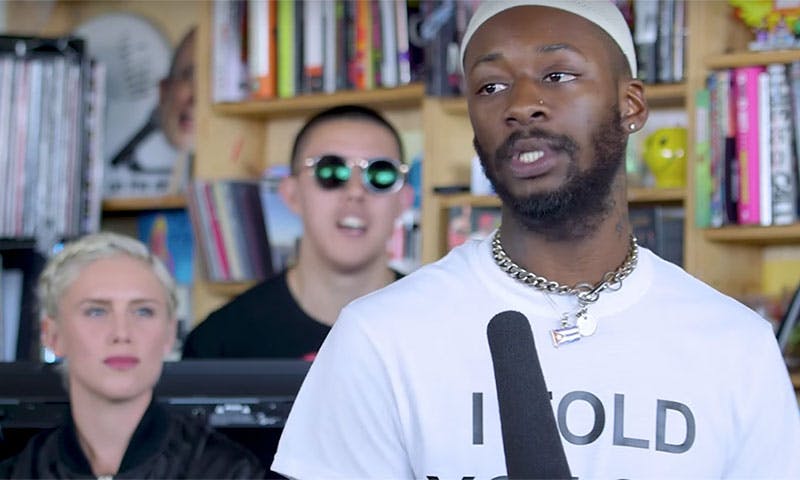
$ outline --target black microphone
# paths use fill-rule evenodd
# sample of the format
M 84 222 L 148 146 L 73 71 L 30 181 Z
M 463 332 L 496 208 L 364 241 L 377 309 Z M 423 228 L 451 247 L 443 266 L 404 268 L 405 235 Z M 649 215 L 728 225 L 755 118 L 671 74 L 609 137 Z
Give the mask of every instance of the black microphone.
M 494 369 L 507 474 L 509 479 L 572 479 L 553 412 L 550 397 L 543 377 L 529 321 L 522 313 L 515 311 L 504 311 L 494 316 L 488 324 L 487 335 Z

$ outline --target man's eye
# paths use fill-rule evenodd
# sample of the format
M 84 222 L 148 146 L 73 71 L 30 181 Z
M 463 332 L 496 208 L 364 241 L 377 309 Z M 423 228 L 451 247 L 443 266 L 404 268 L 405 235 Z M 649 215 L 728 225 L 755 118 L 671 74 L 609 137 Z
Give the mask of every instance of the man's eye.
M 84 314 L 88 317 L 100 317 L 104 315 L 105 315 L 106 311 L 104 308 L 100 307 L 89 307 L 84 310 Z
M 135 314 L 139 317 L 149 318 L 154 316 L 155 315 L 155 311 L 153 308 L 149 307 L 140 307 L 135 310 Z
M 499 83 L 490 83 L 485 85 L 478 90 L 478 95 L 491 95 L 507 89 L 509 87 L 505 84 Z
M 545 82 L 556 83 L 561 83 L 571 81 L 578 77 L 573 74 L 562 72 L 555 72 L 546 75 L 544 79 Z

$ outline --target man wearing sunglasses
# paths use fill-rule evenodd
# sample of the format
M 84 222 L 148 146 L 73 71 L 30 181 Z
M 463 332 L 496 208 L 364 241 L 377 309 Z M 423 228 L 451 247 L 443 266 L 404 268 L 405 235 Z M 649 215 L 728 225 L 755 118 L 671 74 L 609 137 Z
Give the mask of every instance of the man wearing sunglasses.
M 388 267 L 387 243 L 392 234 L 395 221 L 403 210 L 411 192 L 404 182 L 408 168 L 402 161 L 403 151 L 399 134 L 387 120 L 374 110 L 360 106 L 346 105 L 331 108 L 317 114 L 306 123 L 295 138 L 291 160 L 291 175 L 280 184 L 280 193 L 287 205 L 302 218 L 303 232 L 296 264 L 254 287 L 213 313 L 189 334 L 183 352 L 183 358 L 313 358 L 344 305 L 357 298 L 389 284 L 401 275 Z

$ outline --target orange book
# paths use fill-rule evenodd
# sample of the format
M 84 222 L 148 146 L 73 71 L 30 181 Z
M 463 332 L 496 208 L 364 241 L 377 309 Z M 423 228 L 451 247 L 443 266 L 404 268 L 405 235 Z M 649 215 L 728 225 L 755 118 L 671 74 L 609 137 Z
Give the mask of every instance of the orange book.
M 355 17 L 355 56 L 351 61 L 351 82 L 354 88 L 358 90 L 370 89 L 374 87 L 374 81 L 372 61 L 372 15 L 371 0 L 356 0 Z
M 248 71 L 250 84 L 251 98 L 266 99 L 276 97 L 277 72 L 276 23 L 277 12 L 275 0 L 248 0 L 247 22 L 248 26 L 247 36 L 248 42 Z

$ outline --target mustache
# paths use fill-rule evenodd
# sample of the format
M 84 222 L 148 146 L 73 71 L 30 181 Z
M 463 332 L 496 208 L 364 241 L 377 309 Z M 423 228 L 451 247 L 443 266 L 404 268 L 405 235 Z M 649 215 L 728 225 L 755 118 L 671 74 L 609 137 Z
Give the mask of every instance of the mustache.
M 571 156 L 578 152 L 579 148 L 577 144 L 573 139 L 566 135 L 554 134 L 539 128 L 534 128 L 526 131 L 517 131 L 512 133 L 495 151 L 495 159 L 506 158 L 510 157 L 515 144 L 521 140 L 527 140 L 534 139 L 546 143 L 551 150 L 558 151 L 563 151 Z

